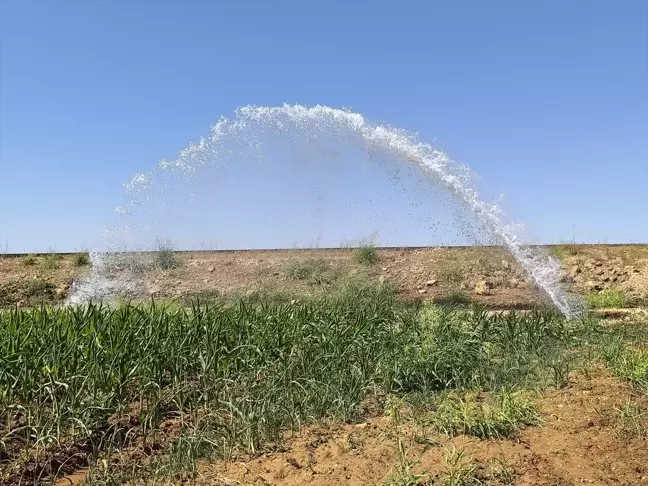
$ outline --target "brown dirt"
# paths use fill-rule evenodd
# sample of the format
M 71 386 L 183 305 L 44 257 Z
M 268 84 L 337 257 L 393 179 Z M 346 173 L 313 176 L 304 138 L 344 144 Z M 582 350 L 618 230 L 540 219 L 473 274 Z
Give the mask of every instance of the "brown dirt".
M 284 443 L 253 457 L 242 455 L 233 457 L 230 461 L 203 461 L 198 464 L 198 485 L 264 485 L 283 486 L 344 484 L 349 486 L 382 485 L 389 479 L 399 462 L 398 441 L 402 441 L 414 472 L 421 475 L 420 483 L 432 484 L 450 470 L 445 455 L 451 450 L 461 451 L 476 468 L 476 476 L 485 484 L 495 485 L 514 484 L 521 486 L 574 486 L 579 484 L 626 486 L 648 484 L 648 445 L 645 437 L 633 436 L 623 431 L 618 409 L 631 400 L 645 409 L 648 405 L 648 396 L 636 396 L 628 385 L 611 376 L 604 369 L 593 369 L 586 375 L 573 375 L 569 388 L 561 390 L 547 390 L 537 398 L 536 403 L 542 412 L 543 422 L 540 426 L 523 429 L 516 437 L 505 439 L 481 439 L 464 436 L 449 438 L 421 425 L 423 421 L 404 412 L 398 422 L 385 415 L 379 415 L 357 424 L 334 423 L 305 426 L 300 431 L 287 434 Z M 83 484 L 87 470 L 80 469 L 56 481 L 57 486 Z M 132 460 L 142 461 L 142 450 L 123 451 L 126 458 L 122 465 Z M 508 482 L 501 471 L 501 463 L 507 464 L 511 478 Z
M 224 252 L 188 252 L 178 254 L 180 267 L 165 271 L 150 271 L 145 274 L 140 297 L 147 298 L 151 296 L 167 298 L 240 294 L 267 289 L 297 293 L 316 293 L 324 288 L 287 278 L 285 269 L 289 263 L 301 259 L 313 259 L 328 263 L 339 280 L 357 275 L 394 284 L 402 295 L 411 298 L 440 301 L 463 298 L 495 308 L 530 307 L 546 301 L 504 249 L 493 247 L 469 247 L 465 248 L 380 249 L 378 262 L 369 268 L 355 263 L 350 250 L 342 249 Z M 618 289 L 630 298 L 630 304 L 634 305 L 648 298 L 648 245 L 607 246 L 603 245 L 563 245 L 550 248 L 562 259 L 566 269 L 565 284 L 575 292 L 602 291 L 608 288 Z M 88 267 L 74 267 L 71 256 L 64 256 L 57 262 L 58 268 L 48 270 L 43 264 L 43 256 L 38 256 L 34 265 L 25 265 L 26 257 L 0 257 L 0 306 L 35 305 L 42 301 L 61 302 L 66 296 L 71 282 L 88 271 Z M 475 288 L 480 283 L 487 288 L 487 295 L 477 295 Z
M 547 392 L 537 400 L 545 421 L 542 426 L 525 429 L 514 439 L 488 440 L 466 437 L 446 438 L 423 431 L 410 422 L 397 426 L 386 417 L 379 417 L 360 424 L 346 424 L 329 427 L 313 426 L 304 428 L 298 436 L 288 440 L 283 451 L 267 453 L 255 458 L 241 457 L 229 462 L 203 463 L 200 469 L 200 483 L 205 484 L 229 484 L 293 486 L 305 484 L 320 485 L 344 484 L 354 486 L 383 484 L 398 462 L 397 444 L 399 437 L 405 445 L 410 458 L 420 458 L 414 471 L 426 475 L 424 479 L 437 478 L 446 472 L 445 451 L 454 447 L 472 458 L 482 479 L 490 478 L 491 484 L 505 484 L 490 471 L 499 459 L 505 461 L 514 472 L 515 484 L 533 486 L 562 486 L 582 484 L 623 486 L 648 484 L 648 448 L 645 439 L 625 436 L 620 433 L 618 415 L 615 409 L 623 404 L 632 393 L 628 386 L 602 373 L 596 378 L 577 377 L 568 390 Z
M 84 275 L 88 270 L 88 266 L 74 267 L 73 256 L 67 255 L 54 258 L 55 268 L 47 267 L 47 256 L 34 256 L 32 261 L 27 256 L 19 257 L 0 257 L 0 307 L 4 307 L 16 305 L 22 306 L 37 305 L 42 302 L 53 303 L 59 302 L 65 299 L 70 286 L 75 279 Z

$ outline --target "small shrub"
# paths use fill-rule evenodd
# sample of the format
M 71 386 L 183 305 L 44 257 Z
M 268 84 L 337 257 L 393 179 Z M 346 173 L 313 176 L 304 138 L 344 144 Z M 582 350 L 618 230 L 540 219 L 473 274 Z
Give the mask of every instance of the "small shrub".
M 79 253 L 75 254 L 73 258 L 73 262 L 74 266 L 78 267 L 88 265 L 89 263 L 89 256 L 87 252 L 83 252 L 85 253 Z
M 28 297 L 44 297 L 52 295 L 55 289 L 54 285 L 50 282 L 40 279 L 35 279 L 28 282 L 25 289 L 25 295 Z
M 42 257 L 41 264 L 42 268 L 48 270 L 53 270 L 59 268 L 59 263 L 61 256 L 55 253 L 51 252 Z
M 154 255 L 154 266 L 161 270 L 167 270 L 175 268 L 179 266 L 179 262 L 174 250 L 174 248 L 170 241 L 166 240 L 157 240 Z
M 562 239 L 556 244 L 551 246 L 551 251 L 556 257 L 563 258 L 569 256 L 577 256 L 583 252 L 584 246 L 577 244 L 575 238 L 570 239 L 572 240 Z
M 311 285 L 319 285 L 331 283 L 334 278 L 331 272 L 331 265 L 326 261 L 322 259 L 308 258 L 310 259 L 298 259 L 290 261 L 284 268 L 284 273 L 287 278 L 298 281 L 304 281 Z
M 388 282 L 381 284 L 365 278 L 359 277 L 351 277 L 340 280 L 336 285 L 335 291 L 331 293 L 332 300 L 346 303 L 357 306 L 368 302 L 381 301 L 387 301 L 391 300 L 395 297 L 396 287 L 392 284 Z
M 490 462 L 490 479 L 497 484 L 504 486 L 513 486 L 516 482 L 516 475 L 515 470 L 507 458 L 502 456 L 493 458 Z
M 551 377 L 554 385 L 557 389 L 566 388 L 569 384 L 569 376 L 572 370 L 572 360 L 567 356 L 562 356 L 558 358 L 551 360 L 548 364 L 551 373 Z
M 628 301 L 627 297 L 619 290 L 615 288 L 609 288 L 599 293 L 593 292 L 588 295 L 588 303 L 590 307 L 595 309 L 608 308 L 622 308 L 626 306 Z
M 37 261 L 35 256 L 32 254 L 28 254 L 27 256 L 23 257 L 21 261 L 24 266 L 31 266 L 35 265 Z
M 371 265 L 375 264 L 378 260 L 378 252 L 376 248 L 373 244 L 369 243 L 365 243 L 358 247 L 353 250 L 353 256 L 356 261 L 357 262 L 363 265 Z

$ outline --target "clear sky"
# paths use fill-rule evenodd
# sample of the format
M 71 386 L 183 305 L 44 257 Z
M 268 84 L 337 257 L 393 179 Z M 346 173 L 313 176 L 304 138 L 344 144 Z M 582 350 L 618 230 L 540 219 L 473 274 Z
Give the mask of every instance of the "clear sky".
M 648 242 L 648 3 L 644 0 L 377 1 L 154 1 L 110 1 L 0 0 L 0 251 L 74 250 L 93 245 L 102 226 L 109 221 L 133 173 L 150 171 L 161 158 L 173 158 L 188 142 L 208 133 L 210 125 L 242 105 L 319 104 L 350 108 L 372 119 L 413 131 L 481 175 L 480 185 L 505 196 L 505 208 L 512 218 L 523 222 L 538 241 Z M 290 226 L 290 217 L 278 219 L 284 239 L 279 239 L 244 223 L 247 209 L 232 205 L 216 218 L 220 232 L 184 235 L 181 244 L 219 246 L 283 246 L 324 236 L 328 242 L 350 235 L 349 224 L 329 213 L 318 227 L 317 218 L 328 206 L 317 207 L 311 226 Z M 428 233 L 417 234 L 417 223 L 430 208 L 426 208 L 404 228 L 398 227 L 398 204 L 383 208 L 373 203 L 371 219 L 356 231 L 395 235 L 386 243 L 425 244 Z M 244 171 L 231 175 L 250 193 L 263 184 L 274 184 L 272 170 L 257 178 Z M 303 185 L 313 178 L 294 170 L 286 187 Z M 373 176 L 362 177 L 365 193 L 372 195 Z M 208 214 L 199 215 L 204 227 L 213 225 Z M 332 183 L 327 196 L 336 198 L 336 183 Z M 347 229 L 336 233 L 335 220 Z

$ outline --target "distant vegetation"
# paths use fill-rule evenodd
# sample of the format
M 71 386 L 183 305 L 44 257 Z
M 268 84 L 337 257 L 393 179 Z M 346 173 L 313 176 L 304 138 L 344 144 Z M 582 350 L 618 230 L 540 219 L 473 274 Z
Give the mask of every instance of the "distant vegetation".
M 26 287 L 25 294 L 28 297 L 47 297 L 53 295 L 55 288 L 52 283 L 42 279 L 33 279 L 28 282 Z
M 552 246 L 552 250 L 555 255 L 560 257 L 571 256 L 575 256 L 581 254 L 583 251 L 583 245 L 576 243 L 575 237 L 571 240 L 561 239 L 558 243 Z
M 82 253 L 78 253 L 73 256 L 73 262 L 74 266 L 78 267 L 88 265 L 90 260 L 89 255 L 86 251 Z
M 588 302 L 590 307 L 595 309 L 610 308 L 624 308 L 628 302 L 628 300 L 624 293 L 618 289 L 614 288 L 609 288 L 600 292 L 590 292 L 587 297 Z
M 311 285 L 322 285 L 331 283 L 336 277 L 335 271 L 330 262 L 320 258 L 307 258 L 305 259 L 296 259 L 292 260 L 285 265 L 284 270 L 286 277 L 292 280 L 305 282 Z
M 58 268 L 60 264 L 60 260 L 63 258 L 60 255 L 52 251 L 41 257 L 40 263 L 42 268 L 46 270 L 53 270 Z
M 32 254 L 28 254 L 27 256 L 23 257 L 21 263 L 25 266 L 31 266 L 36 265 L 37 261 L 36 257 Z
M 366 265 L 373 265 L 378 261 L 379 257 L 377 249 L 374 244 L 369 242 L 365 242 L 358 247 L 353 250 L 353 256 L 356 261 L 361 264 Z
M 170 240 L 157 240 L 154 249 L 154 267 L 161 270 L 167 270 L 175 268 L 179 266 L 180 262 L 175 252 L 175 249 Z

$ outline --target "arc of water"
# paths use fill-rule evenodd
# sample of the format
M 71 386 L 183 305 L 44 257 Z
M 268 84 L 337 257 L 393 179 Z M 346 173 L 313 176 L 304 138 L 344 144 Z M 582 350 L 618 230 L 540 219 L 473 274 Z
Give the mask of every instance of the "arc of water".
M 155 173 L 179 173 L 191 178 L 201 166 L 215 164 L 231 155 L 231 148 L 226 146 L 227 141 L 245 142 L 248 149 L 255 153 L 264 151 L 257 137 L 259 130 L 286 132 L 296 131 L 311 138 L 323 133 L 344 136 L 352 134 L 359 138 L 369 153 L 378 149 L 386 150 L 400 159 L 417 166 L 437 183 L 449 190 L 456 200 L 473 213 L 506 248 L 532 278 L 537 285 L 546 292 L 558 309 L 567 317 L 575 317 L 579 312 L 579 305 L 560 285 L 561 267 L 558 260 L 539 247 L 533 247 L 522 244 L 514 226 L 505 222 L 503 213 L 498 206 L 482 200 L 461 167 L 454 163 L 446 154 L 419 140 L 411 133 L 384 125 L 371 123 L 361 114 L 320 105 L 309 107 L 298 105 L 285 105 L 278 107 L 246 106 L 237 109 L 235 119 L 222 118 L 211 128 L 210 135 L 190 144 L 174 160 L 162 160 L 153 174 L 137 174 L 125 186 L 130 199 L 129 205 L 117 208 L 122 214 L 129 214 L 130 208 L 147 199 L 147 191 L 154 189 L 153 180 Z M 96 281 L 103 279 L 103 285 L 94 285 L 105 289 L 110 287 L 105 276 L 100 275 L 102 256 L 95 253 L 92 258 L 98 261 Z M 92 295 L 80 285 L 78 295 Z

